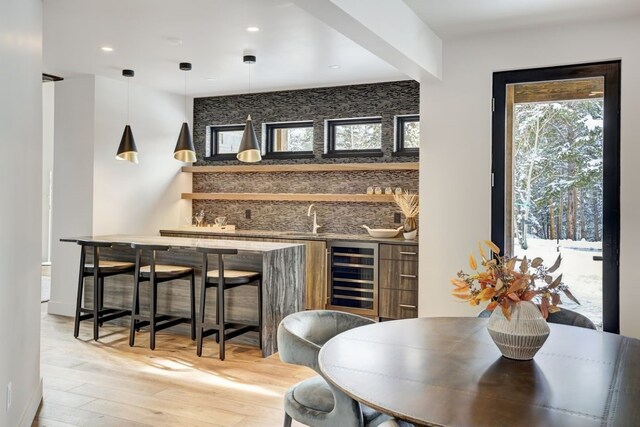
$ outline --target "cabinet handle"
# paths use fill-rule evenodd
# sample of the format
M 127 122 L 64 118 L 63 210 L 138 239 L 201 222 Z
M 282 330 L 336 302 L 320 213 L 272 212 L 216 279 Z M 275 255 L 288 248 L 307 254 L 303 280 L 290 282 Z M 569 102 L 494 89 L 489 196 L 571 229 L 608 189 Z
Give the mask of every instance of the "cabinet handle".
M 400 277 L 405 278 L 417 278 L 417 275 L 404 274 L 400 274 Z
M 403 308 L 416 309 L 417 309 L 417 306 L 415 305 L 399 304 L 399 307 Z
M 403 255 L 417 255 L 417 253 L 416 252 L 412 252 L 400 251 L 400 254 Z

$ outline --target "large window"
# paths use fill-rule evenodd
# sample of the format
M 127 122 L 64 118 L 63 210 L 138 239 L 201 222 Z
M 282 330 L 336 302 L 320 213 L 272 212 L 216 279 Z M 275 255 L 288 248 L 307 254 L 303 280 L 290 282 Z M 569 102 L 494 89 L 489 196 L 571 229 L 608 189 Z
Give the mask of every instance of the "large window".
M 326 157 L 339 156 L 382 156 L 381 129 L 381 117 L 368 118 L 329 120 L 326 121 L 326 130 L 327 134 L 326 145 Z
M 419 151 L 420 135 L 420 128 L 419 115 L 404 115 L 402 116 L 396 116 L 395 121 L 396 121 L 395 150 L 395 155 L 417 155 Z
M 240 145 L 245 126 L 243 125 L 223 125 L 219 126 L 209 126 L 209 143 L 208 157 L 216 159 L 235 159 Z
M 265 125 L 265 139 L 266 151 L 265 158 L 290 158 L 313 157 L 313 122 L 303 122 L 271 123 Z

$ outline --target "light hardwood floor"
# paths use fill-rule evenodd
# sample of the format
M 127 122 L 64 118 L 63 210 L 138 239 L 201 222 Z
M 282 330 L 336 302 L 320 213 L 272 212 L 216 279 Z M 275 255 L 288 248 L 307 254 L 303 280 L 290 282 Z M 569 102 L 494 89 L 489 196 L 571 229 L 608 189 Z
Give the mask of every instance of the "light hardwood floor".
M 96 343 L 91 339 L 90 322 L 83 322 L 80 339 L 73 339 L 73 322 L 71 318 L 48 315 L 43 303 L 42 318 L 41 368 L 44 385 L 44 399 L 33 425 L 50 427 L 75 426 L 273 426 L 283 425 L 283 396 L 289 386 L 315 374 L 310 369 L 281 363 L 277 354 L 265 359 L 261 358 L 257 347 L 229 343 L 226 360 L 218 361 L 215 340 L 209 339 L 205 344 L 203 358 L 195 356 L 195 344 L 187 337 L 162 330 L 157 336 L 156 351 L 148 350 L 148 333 L 138 333 L 134 349 L 128 346 L 128 330 L 122 327 L 105 325 L 101 330 L 101 341 Z

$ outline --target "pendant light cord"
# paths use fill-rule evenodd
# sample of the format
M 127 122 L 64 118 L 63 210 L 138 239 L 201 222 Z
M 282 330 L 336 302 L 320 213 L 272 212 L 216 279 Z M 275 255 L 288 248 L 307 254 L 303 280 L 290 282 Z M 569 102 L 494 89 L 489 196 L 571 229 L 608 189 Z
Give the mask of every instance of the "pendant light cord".
M 127 78 L 127 125 L 131 124 L 130 123 L 129 119 L 130 117 L 130 78 Z
M 184 114 L 185 122 L 187 122 L 187 71 L 184 71 Z

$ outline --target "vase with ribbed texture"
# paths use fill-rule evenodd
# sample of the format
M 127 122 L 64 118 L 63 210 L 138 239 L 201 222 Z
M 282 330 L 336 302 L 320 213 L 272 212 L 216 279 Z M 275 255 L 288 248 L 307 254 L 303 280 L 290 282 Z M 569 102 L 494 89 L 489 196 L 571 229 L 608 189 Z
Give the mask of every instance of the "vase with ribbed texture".
M 523 301 L 512 304 L 511 319 L 506 318 L 499 307 L 495 309 L 489 319 L 487 327 L 488 331 L 494 342 L 500 350 L 504 357 L 517 360 L 531 360 L 545 342 L 550 332 L 550 329 L 546 321 L 542 316 L 537 306 L 529 301 Z

